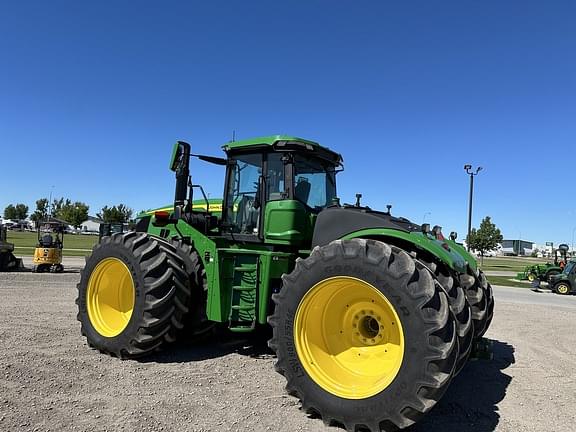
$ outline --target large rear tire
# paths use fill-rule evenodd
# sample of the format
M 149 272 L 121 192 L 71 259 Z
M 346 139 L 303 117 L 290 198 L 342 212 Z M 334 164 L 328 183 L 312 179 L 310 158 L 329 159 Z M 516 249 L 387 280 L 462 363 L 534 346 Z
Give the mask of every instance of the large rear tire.
M 145 356 L 158 349 L 166 342 L 173 341 L 175 333 L 182 328 L 190 293 L 188 278 L 183 263 L 174 246 L 145 233 L 131 232 L 104 237 L 93 249 L 92 255 L 88 257 L 78 285 L 78 297 L 76 301 L 78 308 L 77 318 L 81 323 L 81 331 L 90 346 L 102 352 L 122 358 L 133 358 Z
M 470 305 L 468 303 L 464 289 L 460 285 L 458 279 L 452 275 L 445 265 L 435 263 L 423 258 L 418 257 L 419 260 L 424 263 L 435 276 L 438 281 L 448 295 L 450 303 L 450 308 L 456 319 L 459 348 L 458 360 L 455 369 L 454 375 L 457 375 L 465 365 L 469 358 L 472 349 L 474 332 Z
M 182 332 L 183 337 L 189 342 L 195 343 L 203 341 L 214 334 L 216 323 L 207 319 L 207 309 L 208 289 L 206 273 L 198 252 L 190 245 L 174 238 L 171 242 L 182 261 L 189 279 L 190 293 L 187 299 L 187 307 L 188 311 L 184 318 L 184 328 Z
M 479 338 L 485 333 L 488 314 L 488 310 L 489 302 L 486 291 L 486 283 L 481 280 L 483 275 L 481 272 L 476 276 L 474 276 L 474 282 L 472 286 L 465 290 L 467 299 L 470 305 L 473 324 L 473 328 L 474 340 Z
M 480 282 L 485 300 L 486 304 L 486 312 L 485 317 L 480 325 L 481 329 L 476 337 L 482 337 L 486 333 L 490 326 L 493 318 L 494 310 L 494 300 L 493 289 L 491 285 L 488 281 L 484 273 L 480 269 L 478 278 Z
M 410 426 L 433 407 L 445 391 L 451 380 L 458 356 L 458 341 L 455 321 L 450 309 L 448 297 L 427 268 L 400 249 L 375 240 L 354 239 L 335 241 L 325 246 L 315 248 L 307 259 L 297 260 L 294 272 L 284 276 L 281 291 L 273 296 L 275 311 L 269 320 L 274 332 L 269 346 L 277 353 L 276 370 L 287 378 L 287 391 L 301 400 L 303 411 L 320 416 L 326 424 L 341 424 L 349 431 L 365 429 L 373 431 L 390 431 Z

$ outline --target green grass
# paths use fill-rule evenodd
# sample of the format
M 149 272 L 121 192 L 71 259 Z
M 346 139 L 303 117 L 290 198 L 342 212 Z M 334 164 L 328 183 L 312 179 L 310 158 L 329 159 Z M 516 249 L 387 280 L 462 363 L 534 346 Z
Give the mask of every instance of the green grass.
M 481 266 L 481 258 L 477 260 L 482 270 L 487 271 L 493 270 L 496 271 L 501 271 L 522 272 L 526 266 L 541 263 L 548 262 L 545 258 L 512 257 L 490 257 L 488 258 L 484 258 L 484 262 Z
M 63 256 L 85 256 L 89 254 L 92 248 L 98 241 L 98 236 L 90 235 L 64 234 L 64 245 Z M 7 241 L 15 245 L 15 255 L 22 256 L 33 256 L 35 248 L 37 244 L 37 232 L 27 232 L 7 231 Z
M 491 285 L 496 285 L 513 287 L 526 288 L 531 288 L 532 286 L 530 282 L 526 281 L 520 281 L 512 279 L 512 277 L 504 276 L 492 276 L 488 275 L 487 278 Z

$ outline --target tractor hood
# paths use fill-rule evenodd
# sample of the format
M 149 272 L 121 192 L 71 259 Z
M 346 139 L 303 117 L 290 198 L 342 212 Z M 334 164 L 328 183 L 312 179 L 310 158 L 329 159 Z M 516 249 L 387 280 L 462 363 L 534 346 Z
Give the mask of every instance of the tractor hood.
M 407 219 L 392 216 L 388 213 L 374 211 L 368 208 L 346 206 L 344 207 L 330 207 L 320 212 L 315 223 L 312 247 L 325 245 L 334 240 L 361 237 L 382 238 L 395 244 L 407 242 L 436 256 L 456 271 L 460 273 L 467 273 L 468 264 L 465 258 L 457 249 L 450 247 L 447 241 L 434 238 L 429 234 L 423 234 L 421 226 Z
M 394 217 L 387 213 L 383 212 L 374 211 L 368 208 L 362 207 L 329 207 L 319 213 L 315 225 L 312 243 L 312 247 L 325 245 L 334 240 L 342 238 L 349 234 L 360 230 L 378 228 L 387 228 L 402 231 L 407 233 L 414 232 L 420 232 L 421 226 L 412 222 L 407 219 Z

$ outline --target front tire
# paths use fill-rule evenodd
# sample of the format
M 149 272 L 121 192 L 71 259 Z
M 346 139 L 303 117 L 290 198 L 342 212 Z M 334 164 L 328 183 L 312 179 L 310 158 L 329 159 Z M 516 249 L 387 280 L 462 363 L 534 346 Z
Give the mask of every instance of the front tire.
M 183 326 L 182 320 L 187 310 L 187 300 L 190 295 L 188 280 L 182 261 L 172 245 L 143 233 L 130 232 L 102 238 L 101 242 L 95 246 L 82 271 L 78 289 L 78 313 L 77 317 L 81 324 L 81 331 L 90 346 L 105 353 L 122 358 L 135 358 L 144 356 L 158 349 L 166 342 L 172 342 L 174 333 Z
M 303 411 L 321 416 L 326 424 L 341 424 L 349 431 L 361 429 L 392 431 L 412 425 L 434 406 L 450 383 L 458 355 L 458 343 L 455 320 L 450 310 L 448 297 L 427 268 L 400 249 L 375 240 L 354 239 L 335 241 L 325 246 L 315 248 L 308 258 L 297 261 L 294 271 L 283 277 L 283 285 L 279 293 L 273 296 L 275 311 L 269 321 L 273 329 L 273 337 L 268 345 L 277 353 L 276 370 L 287 378 L 287 391 L 301 400 Z
M 571 292 L 571 288 L 569 284 L 566 282 L 558 282 L 554 287 L 554 292 L 561 295 L 567 295 Z

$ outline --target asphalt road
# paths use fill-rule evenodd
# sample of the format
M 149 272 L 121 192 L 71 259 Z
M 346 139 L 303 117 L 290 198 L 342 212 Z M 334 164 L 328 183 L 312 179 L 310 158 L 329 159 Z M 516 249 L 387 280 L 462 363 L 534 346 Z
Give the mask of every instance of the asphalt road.
M 550 291 L 545 289 L 541 289 L 540 292 L 535 292 L 528 288 L 519 288 L 500 286 L 493 286 L 495 298 L 497 302 L 504 302 L 518 304 L 526 304 L 546 306 L 550 306 L 572 310 L 576 309 L 576 296 L 570 295 L 566 296 L 554 294 Z

